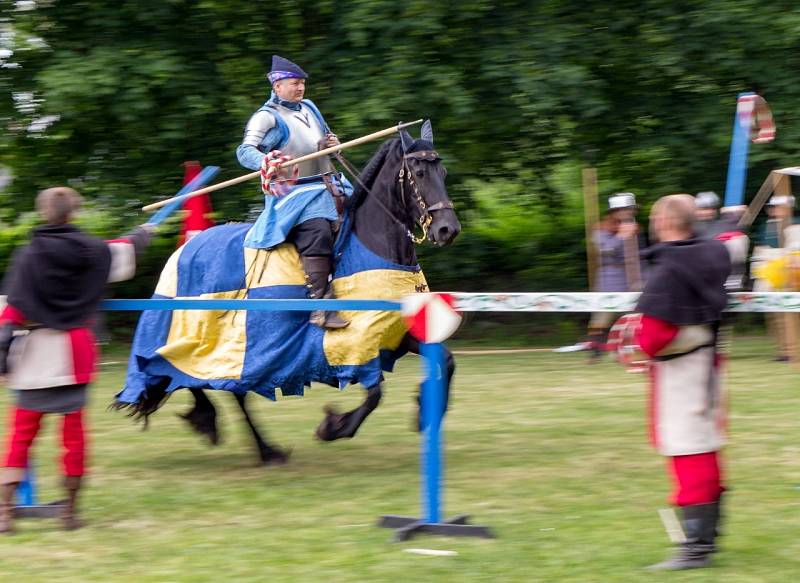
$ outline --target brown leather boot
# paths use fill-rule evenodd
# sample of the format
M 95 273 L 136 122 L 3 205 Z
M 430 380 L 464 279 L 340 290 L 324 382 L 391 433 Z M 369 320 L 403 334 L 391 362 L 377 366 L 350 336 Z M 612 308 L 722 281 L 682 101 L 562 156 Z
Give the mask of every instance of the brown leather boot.
M 331 259 L 326 256 L 300 256 L 306 276 L 310 299 L 334 299 L 333 289 L 328 280 L 331 272 Z M 309 320 L 311 324 L 329 329 L 339 329 L 348 326 L 349 322 L 341 318 L 336 311 L 313 310 L 310 315 Z
M 0 533 L 5 534 L 13 534 L 15 531 L 13 521 L 14 494 L 19 483 L 8 483 L 0 485 L 1 490 L 0 495 Z
M 15 532 L 13 511 L 14 507 L 14 496 L 18 487 L 24 476 L 25 469 L 19 468 L 9 468 L 7 467 L 2 469 L 0 476 L 0 533 L 5 534 L 12 534 Z
M 62 516 L 62 522 L 64 530 L 75 530 L 82 527 L 83 523 L 77 518 L 77 502 L 78 494 L 81 488 L 82 476 L 67 476 L 64 481 L 64 485 L 67 492 L 67 498 Z

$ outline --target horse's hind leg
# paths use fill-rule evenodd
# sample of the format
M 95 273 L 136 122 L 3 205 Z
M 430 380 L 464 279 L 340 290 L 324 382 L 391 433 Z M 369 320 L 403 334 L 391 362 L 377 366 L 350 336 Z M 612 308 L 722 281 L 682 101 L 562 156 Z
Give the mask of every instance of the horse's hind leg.
M 195 403 L 192 409 L 185 413 L 178 415 L 183 419 L 191 426 L 193 430 L 207 437 L 212 445 L 218 445 L 220 440 L 216 420 L 217 415 L 216 410 L 213 404 L 206 395 L 203 390 L 194 388 L 189 390 L 194 397 Z
M 369 415 L 378 405 L 382 397 L 382 392 L 380 384 L 367 390 L 367 396 L 360 406 L 353 410 L 345 413 L 338 413 L 330 406 L 325 408 L 326 415 L 316 430 L 316 435 L 320 440 L 329 441 L 344 438 L 352 438 Z
M 247 393 L 235 393 L 236 399 L 244 415 L 246 422 L 250 429 L 256 443 L 261 461 L 265 465 L 279 465 L 287 463 L 290 453 L 280 449 L 269 444 L 264 440 L 255 426 L 250 416 L 246 406 L 246 401 Z

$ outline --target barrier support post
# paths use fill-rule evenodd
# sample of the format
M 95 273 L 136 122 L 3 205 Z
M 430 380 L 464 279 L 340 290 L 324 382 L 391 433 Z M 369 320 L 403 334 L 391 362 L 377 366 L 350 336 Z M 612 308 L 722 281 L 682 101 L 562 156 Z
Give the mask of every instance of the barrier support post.
M 426 377 L 423 383 L 421 396 L 422 412 L 421 420 L 424 433 L 421 463 L 422 476 L 421 485 L 423 518 L 388 515 L 381 517 L 378 526 L 395 529 L 394 542 L 406 541 L 418 534 L 424 533 L 451 536 L 465 536 L 485 538 L 494 538 L 492 533 L 486 526 L 472 525 L 468 523 L 469 515 L 460 515 L 447 520 L 441 521 L 441 482 L 442 466 L 441 425 L 443 420 L 446 385 L 446 369 L 445 352 L 441 343 L 420 343 Z

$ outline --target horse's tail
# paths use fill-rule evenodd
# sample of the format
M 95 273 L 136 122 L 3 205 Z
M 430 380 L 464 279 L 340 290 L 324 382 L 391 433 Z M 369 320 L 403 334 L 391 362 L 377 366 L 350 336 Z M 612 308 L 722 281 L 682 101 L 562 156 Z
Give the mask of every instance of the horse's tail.
M 143 422 L 143 429 L 147 429 L 149 422 L 149 416 L 156 412 L 167 400 L 171 394 L 166 389 L 168 385 L 168 379 L 167 379 L 147 389 L 139 400 L 133 403 L 125 402 L 116 399 L 109 405 L 108 410 L 123 411 L 136 422 Z

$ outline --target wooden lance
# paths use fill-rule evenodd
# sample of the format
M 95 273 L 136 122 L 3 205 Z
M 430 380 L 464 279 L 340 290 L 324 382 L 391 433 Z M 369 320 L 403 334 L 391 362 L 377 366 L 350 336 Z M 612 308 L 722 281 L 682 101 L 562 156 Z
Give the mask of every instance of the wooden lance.
M 419 124 L 424 121 L 420 119 L 414 121 L 401 124 L 339 144 L 339 145 L 323 149 L 282 163 L 279 168 L 285 168 L 325 156 L 390 135 L 410 126 Z M 148 212 L 160 208 L 180 199 L 185 200 L 207 193 L 215 191 L 259 177 L 262 171 L 258 170 L 247 174 L 176 197 L 166 199 L 144 206 L 142 210 Z

